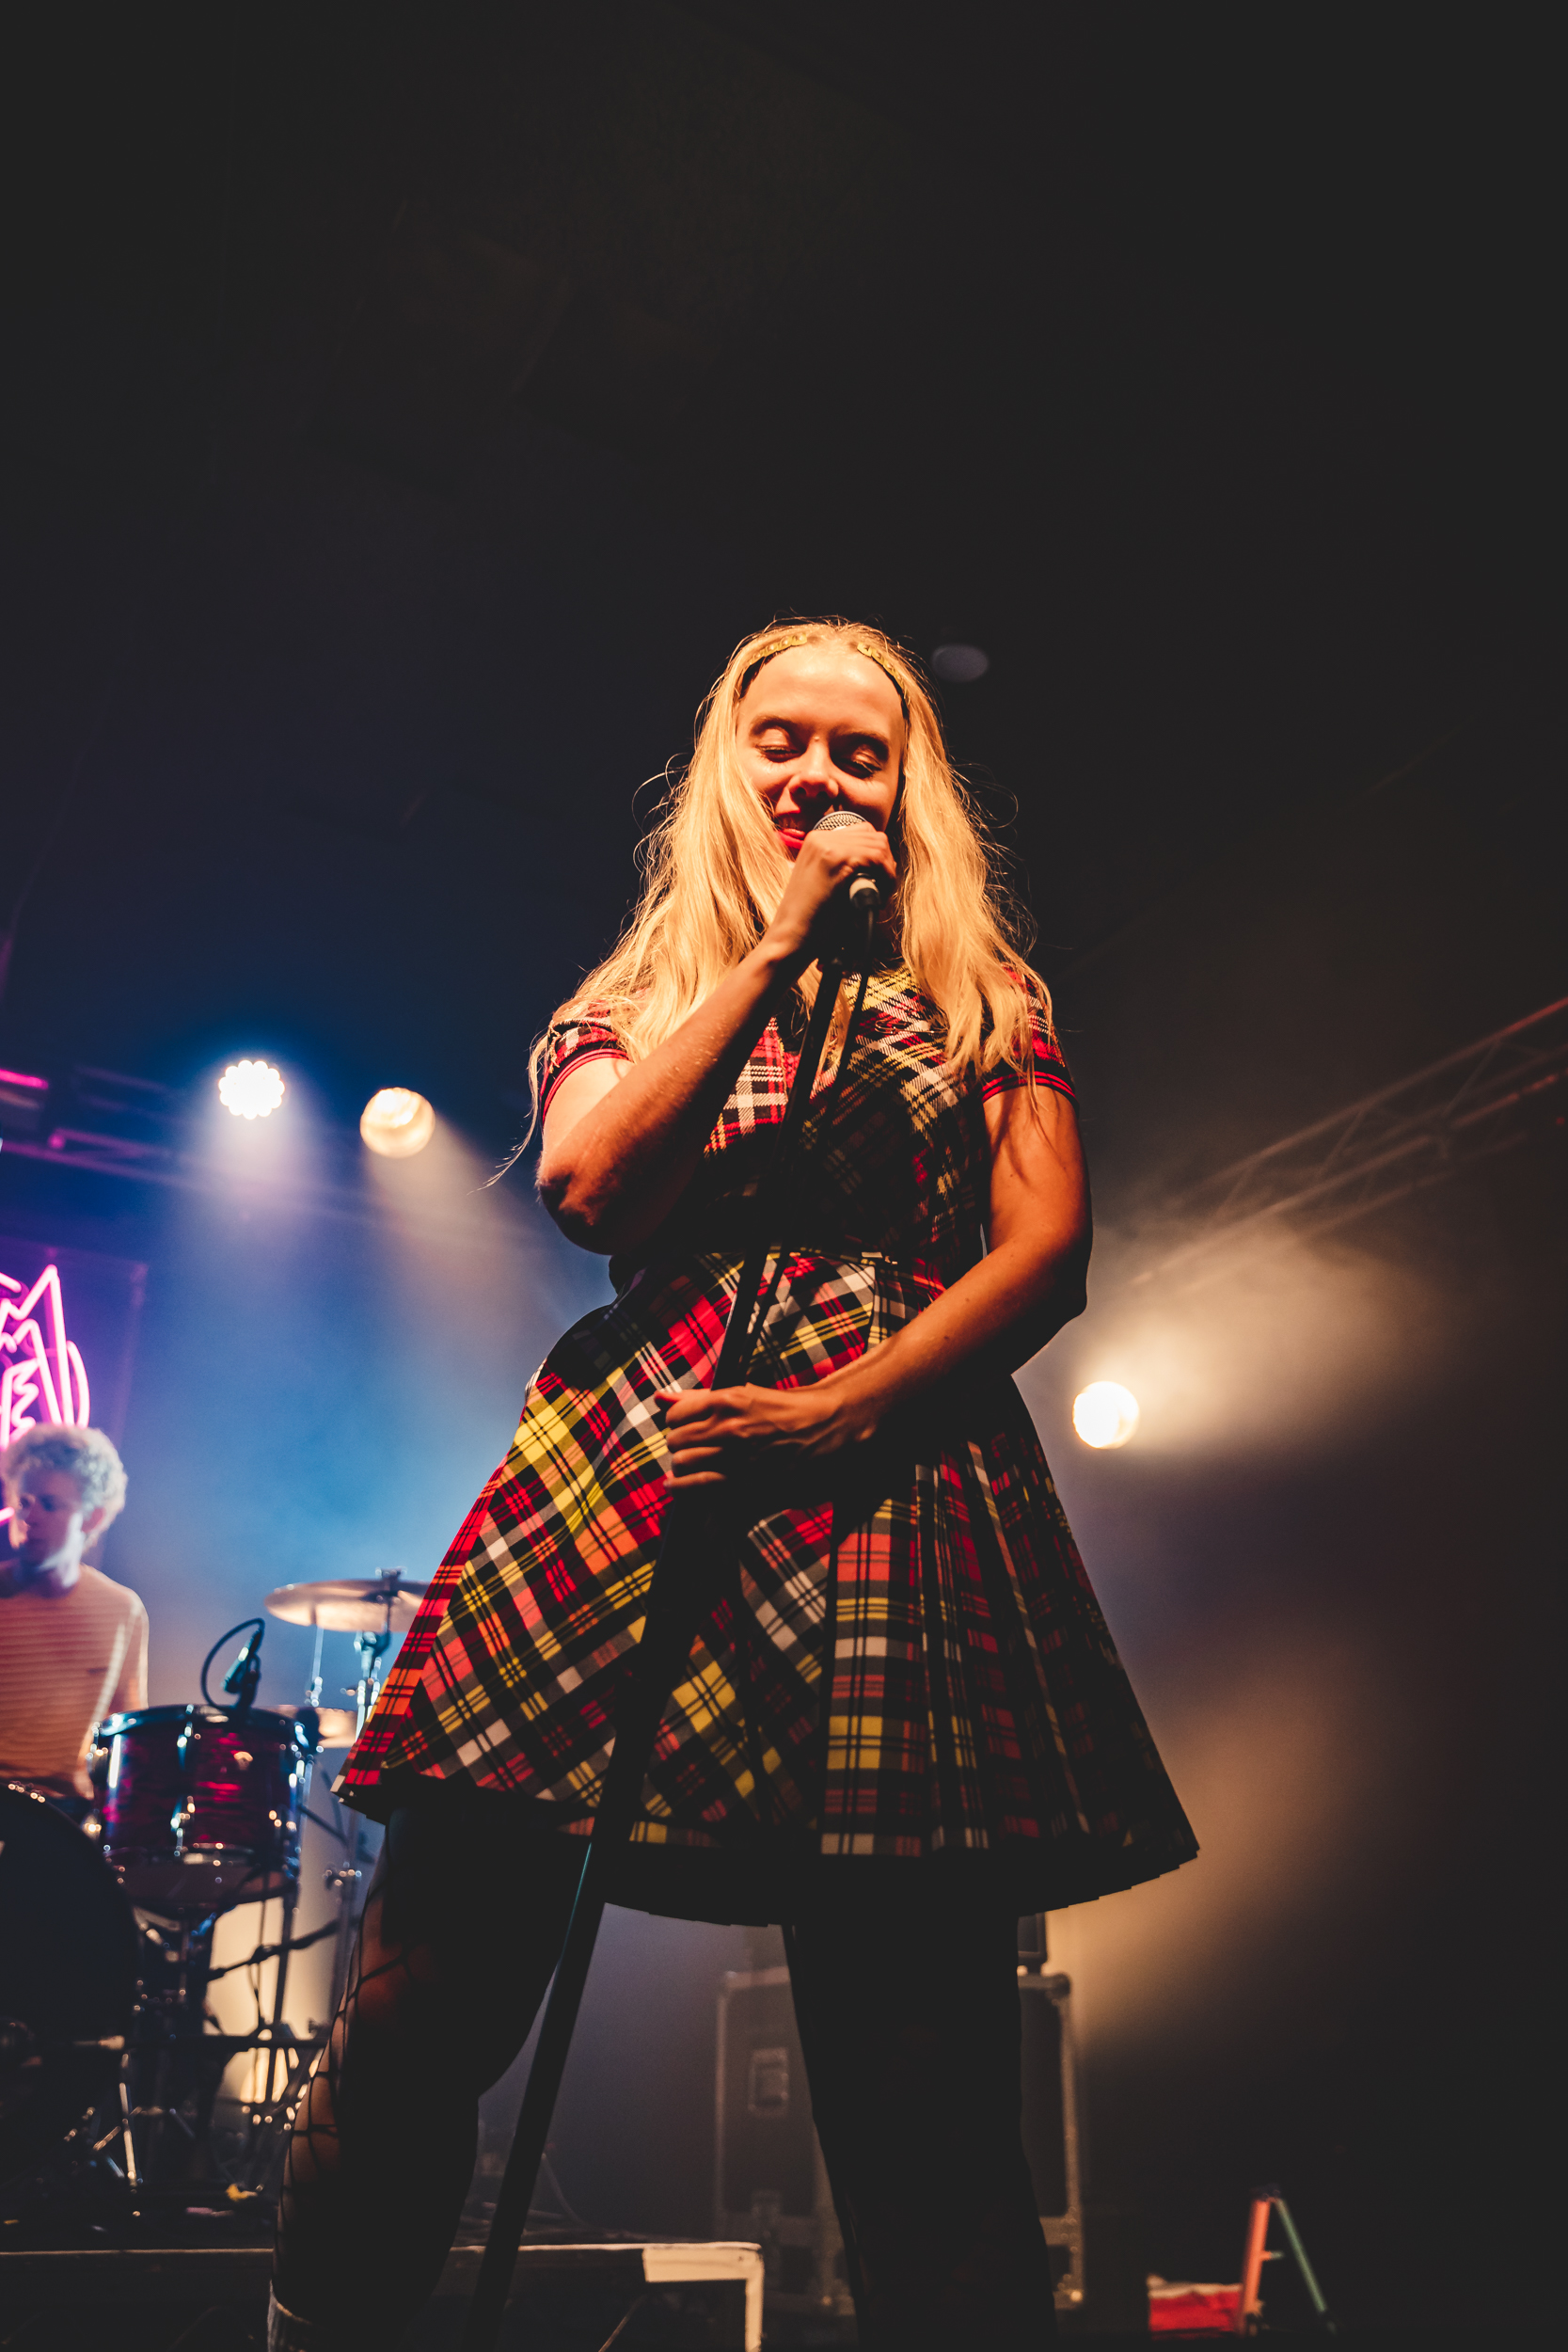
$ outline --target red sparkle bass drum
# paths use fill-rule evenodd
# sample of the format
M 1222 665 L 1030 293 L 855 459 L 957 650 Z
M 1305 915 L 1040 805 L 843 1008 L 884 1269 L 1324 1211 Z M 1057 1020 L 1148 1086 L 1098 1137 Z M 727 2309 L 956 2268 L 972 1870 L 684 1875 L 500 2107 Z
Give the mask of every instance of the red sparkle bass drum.
M 231 1710 L 189 1703 L 110 1716 L 100 1724 L 93 1766 L 103 1852 L 133 1902 L 150 1914 L 176 1918 L 201 1918 L 234 1905 L 275 1898 L 297 1882 L 302 1824 L 313 1755 L 313 1718 L 251 1708 Z

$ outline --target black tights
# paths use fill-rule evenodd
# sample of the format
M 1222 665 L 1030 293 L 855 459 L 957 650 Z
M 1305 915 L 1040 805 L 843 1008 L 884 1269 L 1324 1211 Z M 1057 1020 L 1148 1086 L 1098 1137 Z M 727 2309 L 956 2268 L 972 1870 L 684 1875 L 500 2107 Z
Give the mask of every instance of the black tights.
M 581 1857 L 576 1840 L 535 1837 L 508 1869 L 467 1817 L 443 1806 L 394 1813 L 370 1894 L 345 2000 L 295 2118 L 281 2201 L 275 2290 L 284 2308 L 341 2331 L 343 2344 L 397 2342 L 398 2331 L 434 2291 L 463 2208 L 475 2157 L 478 2096 L 504 2073 L 524 2042 L 555 1966 Z M 863 1901 L 816 1903 L 785 1931 L 816 2124 L 844 2232 L 864 2352 L 1035 2352 L 1054 2335 L 1049 2266 L 1020 2138 L 1019 2026 L 1013 1920 L 959 1904 L 958 1917 L 912 1899 L 892 1918 L 881 1898 L 874 1914 Z

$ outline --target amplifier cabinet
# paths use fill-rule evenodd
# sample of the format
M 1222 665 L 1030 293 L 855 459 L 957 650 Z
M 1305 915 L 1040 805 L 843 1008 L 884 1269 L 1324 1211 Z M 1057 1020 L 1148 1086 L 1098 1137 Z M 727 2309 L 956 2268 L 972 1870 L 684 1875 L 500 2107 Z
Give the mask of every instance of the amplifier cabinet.
M 755 2241 L 763 2250 L 766 2309 L 781 2314 L 851 2316 L 854 2310 L 846 2277 L 843 2246 L 813 2121 L 803 2056 L 796 2024 L 787 1966 L 727 1974 L 721 1981 L 718 2010 L 716 2130 L 716 2210 L 729 2237 Z
M 767 2309 L 784 2314 L 850 2316 L 852 2312 L 839 2230 L 816 2136 L 786 1966 L 726 1974 L 719 1989 L 716 2085 L 715 2236 L 757 2242 L 763 2252 Z M 1085 2302 L 1085 2271 L 1077 2089 L 1069 1979 L 1021 1965 L 1018 1979 L 1022 2025 L 1023 2141 L 1051 2261 L 1057 2310 L 1075 2312 Z
M 1035 2190 L 1036 2206 L 1050 2253 L 1056 2308 L 1061 2312 L 1075 2312 L 1084 2305 L 1085 2290 L 1079 2101 L 1069 1978 L 1020 1965 L 1018 1980 L 1021 2009 L 1023 2144 Z

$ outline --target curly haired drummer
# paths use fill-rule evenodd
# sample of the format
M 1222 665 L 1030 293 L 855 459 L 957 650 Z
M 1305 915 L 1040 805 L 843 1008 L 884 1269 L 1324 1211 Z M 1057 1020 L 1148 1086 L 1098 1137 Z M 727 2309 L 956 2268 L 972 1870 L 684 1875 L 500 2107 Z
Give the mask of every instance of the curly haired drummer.
M 127 1480 L 119 1454 L 108 1437 L 93 1427 L 47 1423 L 26 1428 L 0 1456 L 11 1549 L 0 1566 L 0 1779 L 25 1783 L 80 1819 L 92 1799 L 86 1760 L 92 1727 L 103 1716 L 147 1705 L 148 1617 L 140 1597 L 87 1564 L 84 1556 L 123 1508 Z

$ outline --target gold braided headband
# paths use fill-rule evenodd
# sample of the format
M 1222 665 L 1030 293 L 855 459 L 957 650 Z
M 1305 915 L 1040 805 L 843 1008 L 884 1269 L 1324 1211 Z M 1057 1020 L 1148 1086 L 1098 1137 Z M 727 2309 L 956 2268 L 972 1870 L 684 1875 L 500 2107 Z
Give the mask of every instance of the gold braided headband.
M 737 683 L 735 696 L 737 702 L 743 698 L 760 669 L 784 651 L 818 641 L 803 631 L 781 639 L 768 646 L 743 672 Z M 895 688 L 907 726 L 911 717 L 909 698 L 904 685 L 883 655 L 870 645 L 850 640 L 850 648 L 880 667 Z

